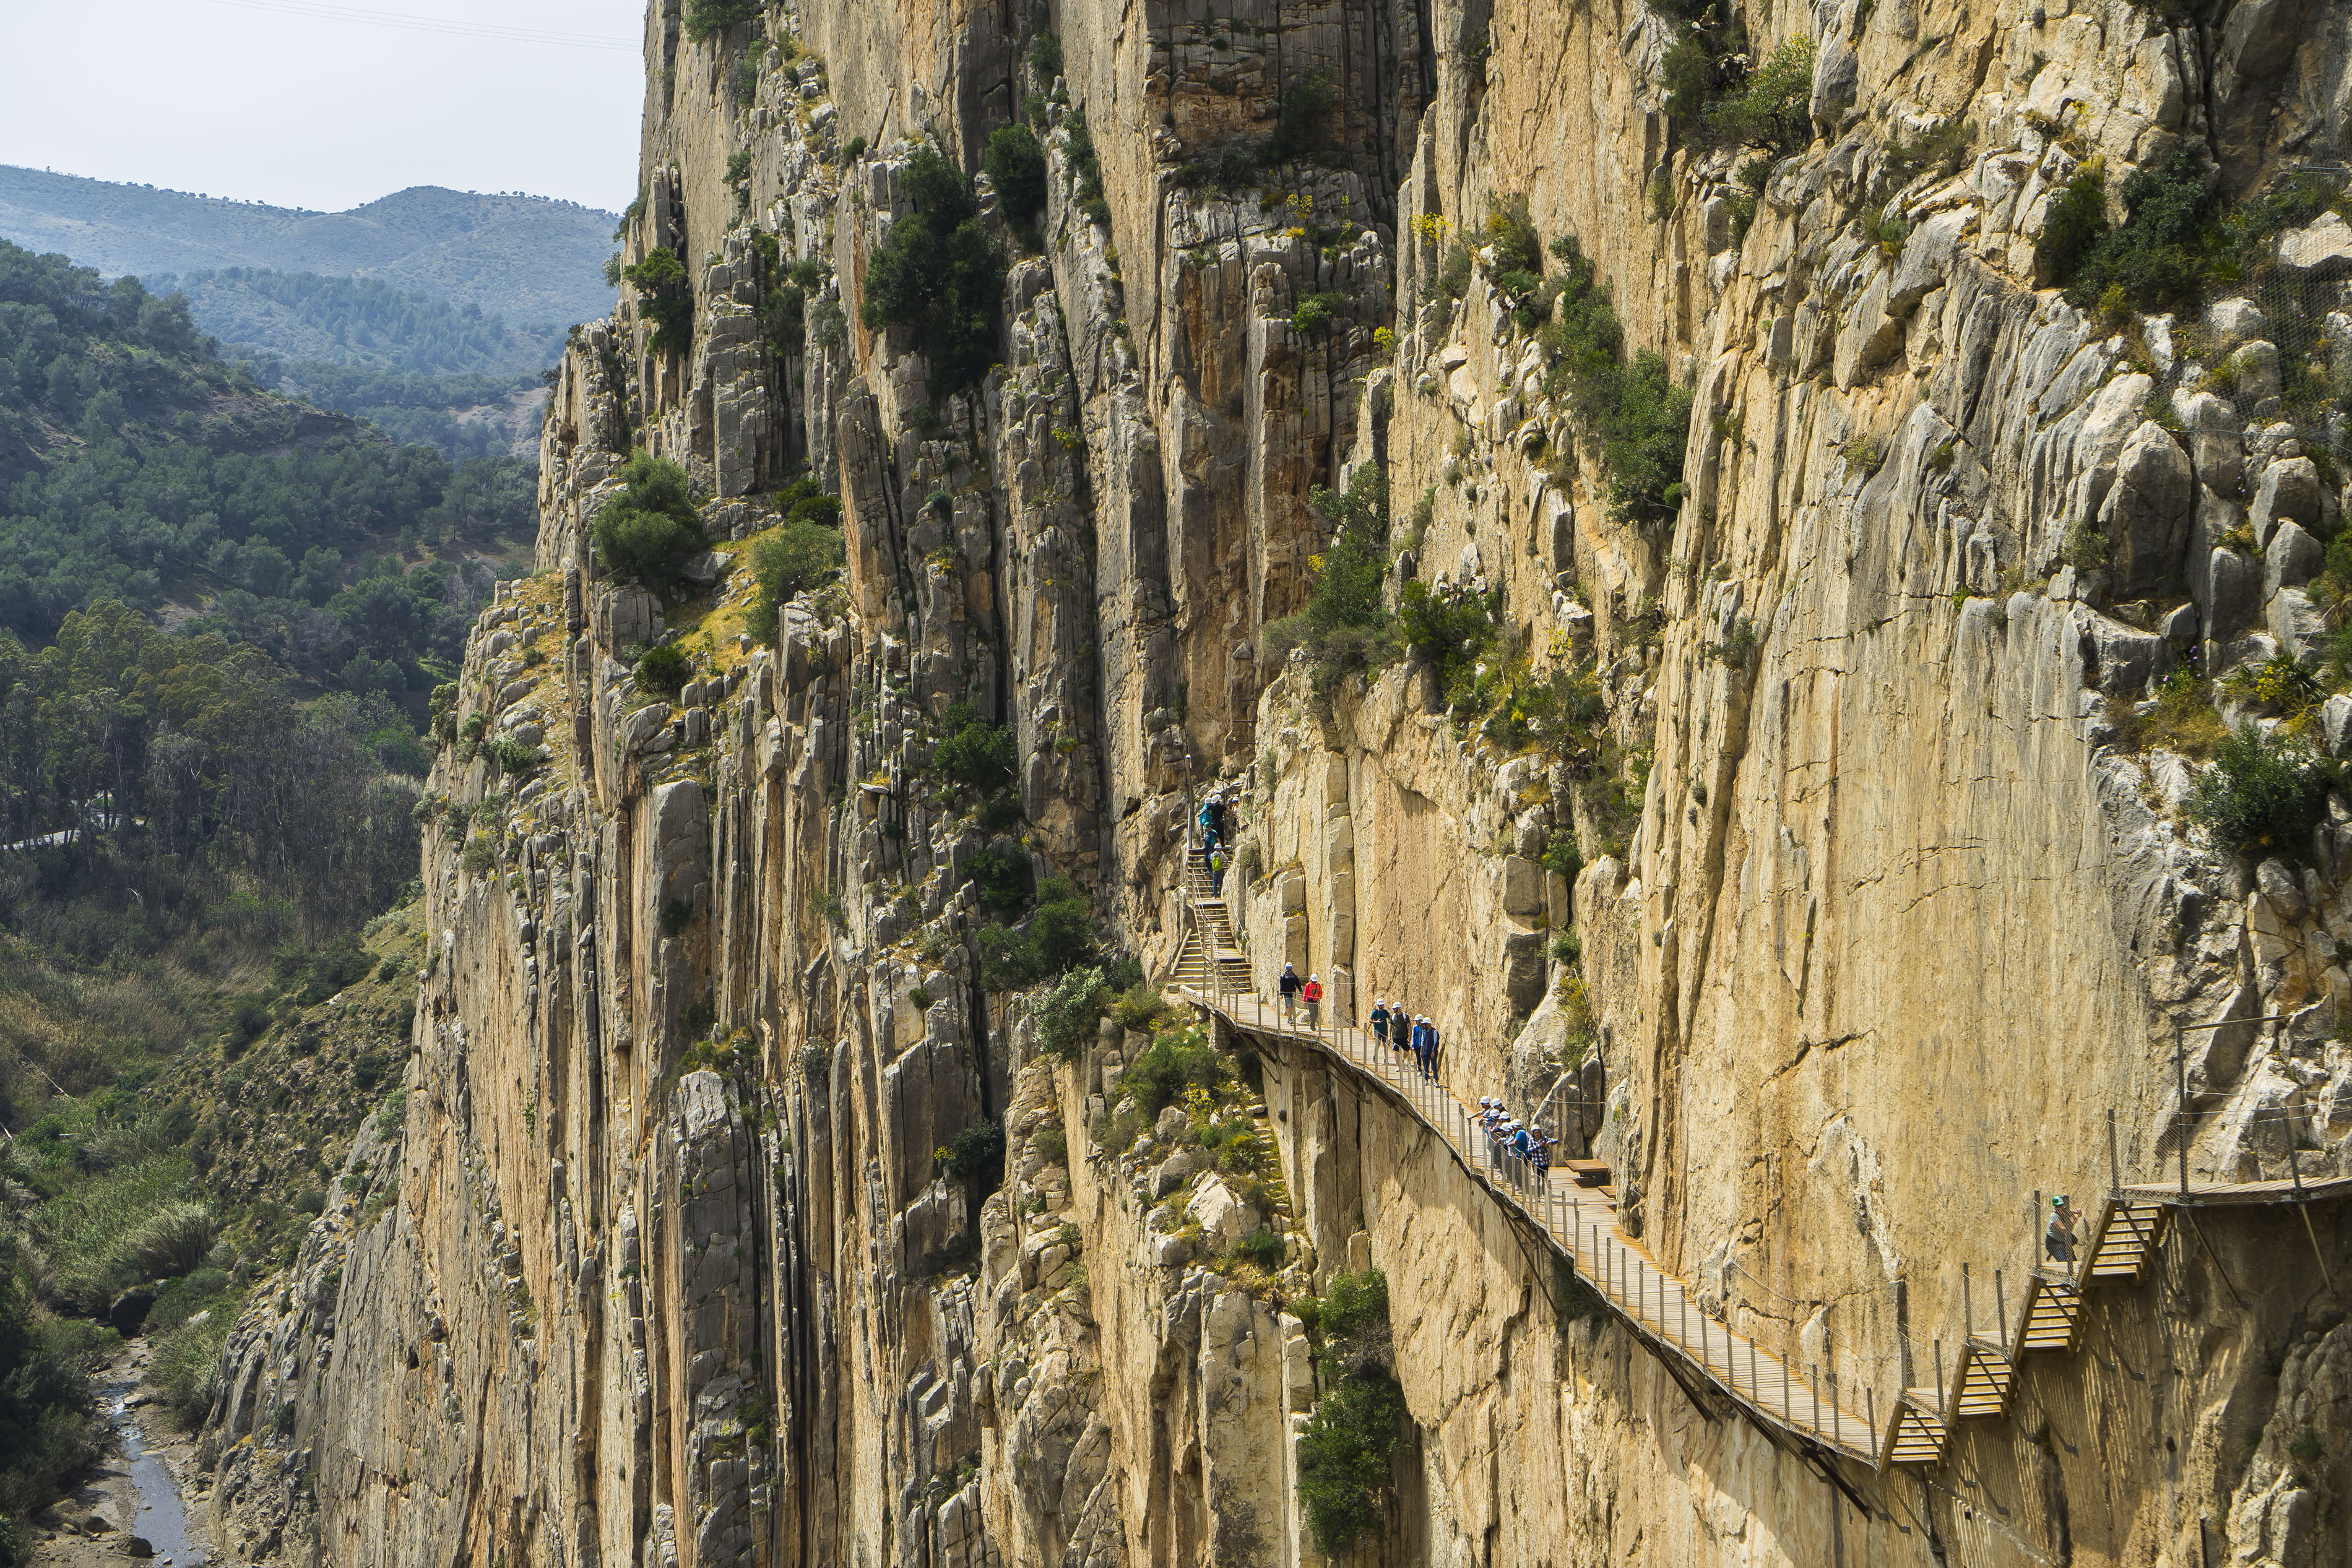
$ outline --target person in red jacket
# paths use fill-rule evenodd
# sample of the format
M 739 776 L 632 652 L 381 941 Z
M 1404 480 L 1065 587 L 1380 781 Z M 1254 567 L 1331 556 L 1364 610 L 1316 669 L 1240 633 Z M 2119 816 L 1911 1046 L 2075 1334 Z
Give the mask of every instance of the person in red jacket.
M 1319 1012 L 1324 992 L 1318 976 L 1310 975 L 1305 986 L 1303 993 L 1307 1017 L 1308 1028 L 1319 1029 Z

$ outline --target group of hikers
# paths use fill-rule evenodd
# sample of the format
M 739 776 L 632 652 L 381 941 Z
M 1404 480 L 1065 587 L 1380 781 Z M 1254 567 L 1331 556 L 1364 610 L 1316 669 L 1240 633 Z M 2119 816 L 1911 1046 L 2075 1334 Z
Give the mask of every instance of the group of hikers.
M 1384 998 L 1377 998 L 1369 1018 L 1371 1035 L 1378 1045 L 1391 1048 L 1402 1056 L 1409 1051 L 1424 1081 L 1437 1082 L 1440 1033 L 1434 1023 L 1425 1016 L 1409 1016 L 1400 1008 L 1392 1010 Z
M 1212 795 L 1202 806 L 1198 819 L 1203 855 L 1212 883 L 1212 896 L 1222 897 L 1222 883 L 1229 862 L 1226 846 L 1231 828 L 1230 804 L 1223 795 Z
M 1515 1184 L 1531 1185 L 1538 1193 L 1547 1190 L 1551 1152 L 1558 1143 L 1543 1125 L 1528 1124 L 1512 1115 L 1500 1097 L 1482 1096 L 1479 1102 L 1479 1124 L 1486 1141 L 1491 1166 Z M 1426 1015 L 1412 1015 L 1377 998 L 1367 1019 L 1375 1048 L 1393 1050 L 1400 1057 L 1409 1053 L 1423 1080 L 1439 1082 L 1440 1029 Z M 1290 1022 L 1303 1001 L 1309 1029 L 1319 1029 L 1323 987 L 1313 973 L 1301 981 L 1291 964 L 1286 964 L 1277 986 L 1284 1021 Z
M 1492 1167 L 1516 1184 L 1528 1181 L 1539 1192 L 1547 1189 L 1551 1150 L 1558 1143 L 1542 1125 L 1530 1125 L 1511 1115 L 1500 1097 L 1481 1097 L 1479 1117 Z M 1412 1015 L 1377 998 L 1367 1019 L 1375 1048 L 1393 1050 L 1400 1058 L 1409 1053 L 1423 1080 L 1438 1082 L 1442 1035 L 1433 1021 L 1424 1015 Z M 1221 896 L 1231 824 L 1230 805 L 1222 794 L 1209 797 L 1196 819 L 1213 896 Z M 1318 973 L 1300 978 L 1292 964 L 1285 963 L 1277 985 L 1280 1016 L 1290 1024 L 1303 1007 L 1308 1029 L 1319 1030 L 1325 990 Z

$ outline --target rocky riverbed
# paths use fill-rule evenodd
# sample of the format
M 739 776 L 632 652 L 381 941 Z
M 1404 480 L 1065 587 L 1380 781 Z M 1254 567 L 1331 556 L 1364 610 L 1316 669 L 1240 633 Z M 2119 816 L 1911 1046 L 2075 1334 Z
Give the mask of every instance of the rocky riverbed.
M 216 1562 L 209 1548 L 198 1503 L 202 1480 L 194 1458 L 195 1438 L 166 1420 L 144 1378 L 148 1350 L 136 1343 L 122 1351 L 101 1377 L 105 1412 L 118 1432 L 118 1450 L 66 1499 L 32 1520 L 35 1549 L 32 1561 L 39 1568 L 86 1568 L 136 1560 L 184 1568 Z

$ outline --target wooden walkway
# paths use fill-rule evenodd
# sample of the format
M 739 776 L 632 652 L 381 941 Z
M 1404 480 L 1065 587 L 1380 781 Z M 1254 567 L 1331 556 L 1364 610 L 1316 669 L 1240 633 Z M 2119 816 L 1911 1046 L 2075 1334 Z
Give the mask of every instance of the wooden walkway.
M 1889 1392 L 1883 1409 L 1874 1389 L 1839 1389 L 1835 1375 L 1793 1364 L 1706 1310 L 1699 1289 L 1657 1265 L 1641 1242 L 1620 1229 L 1616 1194 L 1595 1162 L 1567 1162 L 1542 1184 L 1517 1160 L 1496 1157 L 1488 1147 L 1476 1111 L 1441 1082 L 1423 1078 L 1410 1055 L 1378 1046 L 1366 1032 L 1341 1019 L 1307 1027 L 1303 1009 L 1291 1020 L 1252 994 L 1244 958 L 1234 943 L 1224 902 L 1213 897 L 1197 852 L 1188 854 L 1188 926 L 1170 988 L 1181 1000 L 1220 1018 L 1235 1031 L 1311 1048 L 1350 1071 L 1424 1126 L 1495 1201 L 1543 1241 L 1697 1401 L 1705 1392 L 1744 1413 L 1778 1443 L 1812 1459 L 1834 1454 L 1876 1469 L 1940 1463 L 1958 1422 L 2005 1414 L 2023 1355 L 2078 1349 L 2084 1291 L 2105 1283 L 2137 1284 L 2147 1276 L 2174 1207 L 2303 1201 L 2352 1196 L 2352 1179 L 2179 1186 L 2126 1186 L 2100 1201 L 2074 1271 L 2036 1270 L 2014 1320 L 1999 1309 L 1996 1334 L 1963 1333 L 1951 1367 L 1913 1367 L 1912 1376 L 1937 1380 Z
M 1432 1133 L 1489 1194 L 1545 1237 L 1557 1255 L 1572 1264 L 1585 1285 L 1689 1387 L 1707 1386 L 1746 1411 L 1769 1432 L 1876 1467 L 1881 1446 L 1869 1414 L 1843 1408 L 1809 1369 L 1792 1367 L 1751 1338 L 1732 1331 L 1700 1306 L 1696 1288 L 1657 1266 L 1643 1245 L 1619 1229 L 1615 1197 L 1607 1188 L 1580 1186 L 1565 1172 L 1555 1173 L 1544 1190 L 1491 1156 L 1475 1111 L 1442 1084 L 1423 1079 L 1409 1057 L 1374 1049 L 1370 1039 L 1355 1028 L 1284 1023 L 1277 1011 L 1249 995 L 1202 991 L 1179 984 L 1178 998 L 1220 1017 L 1238 1031 L 1313 1047 L 1369 1080 Z
M 2352 1176 L 2305 1180 L 2269 1180 L 2227 1184 L 2192 1184 L 2184 1191 L 2171 1184 L 2135 1184 L 2121 1188 L 2121 1195 L 2134 1201 L 2200 1207 L 2211 1207 L 2294 1203 L 2352 1197 Z

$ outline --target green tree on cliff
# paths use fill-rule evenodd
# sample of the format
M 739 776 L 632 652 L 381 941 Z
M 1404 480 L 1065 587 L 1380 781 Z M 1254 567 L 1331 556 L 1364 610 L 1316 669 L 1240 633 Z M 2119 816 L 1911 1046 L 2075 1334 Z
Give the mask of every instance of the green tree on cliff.
M 971 180 L 932 147 L 917 147 L 898 180 L 914 210 L 897 218 L 869 263 L 860 319 L 870 330 L 905 324 L 918 328 L 926 336 L 933 392 L 951 392 L 975 386 L 995 361 L 995 317 L 1004 285 L 1002 258 L 994 239 L 981 224 Z
M 688 350 L 692 340 L 693 298 L 687 268 L 667 247 L 656 247 L 643 260 L 623 270 L 623 277 L 637 290 L 640 314 L 654 325 L 649 349 L 656 355 Z
M 759 20 L 764 7 L 755 0 L 692 0 L 685 13 L 685 27 L 689 39 L 698 42 L 739 26 Z
M 593 531 L 597 556 L 609 570 L 625 579 L 663 591 L 677 586 L 681 563 L 706 545 L 685 472 L 677 464 L 640 452 L 623 471 L 628 488 L 596 513 Z

